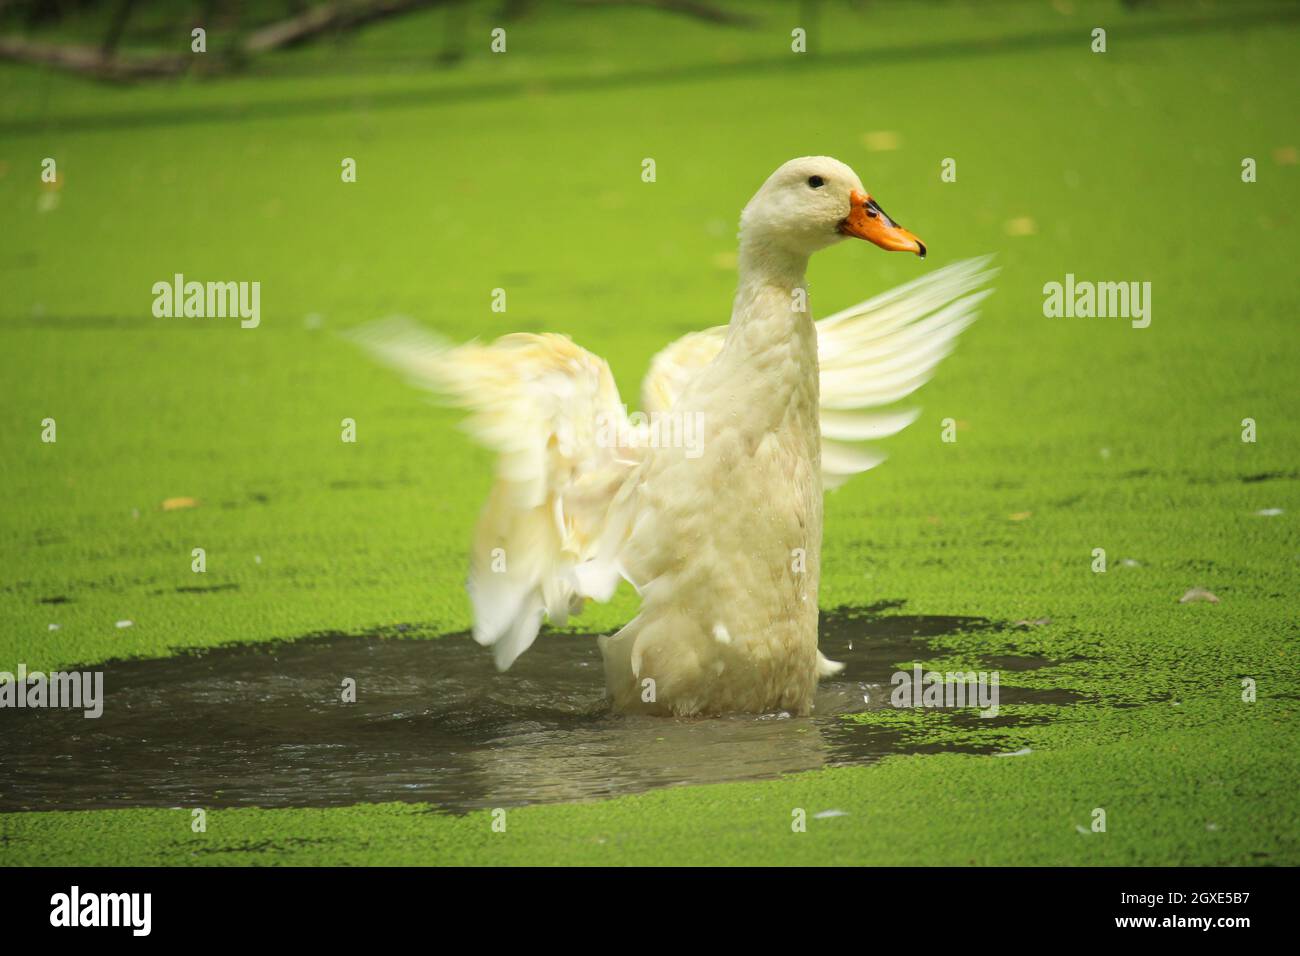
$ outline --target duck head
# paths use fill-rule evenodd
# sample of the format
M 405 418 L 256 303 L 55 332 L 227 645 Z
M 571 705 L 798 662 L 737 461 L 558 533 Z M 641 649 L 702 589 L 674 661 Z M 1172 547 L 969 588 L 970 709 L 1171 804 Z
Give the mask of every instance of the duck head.
M 912 252 L 923 258 L 927 249 L 919 238 L 893 221 L 865 189 L 859 178 L 850 167 L 830 157 L 816 156 L 794 159 L 784 164 L 773 173 L 746 206 L 741 217 L 741 242 L 750 242 L 802 257 L 849 237 L 867 240 L 886 250 Z

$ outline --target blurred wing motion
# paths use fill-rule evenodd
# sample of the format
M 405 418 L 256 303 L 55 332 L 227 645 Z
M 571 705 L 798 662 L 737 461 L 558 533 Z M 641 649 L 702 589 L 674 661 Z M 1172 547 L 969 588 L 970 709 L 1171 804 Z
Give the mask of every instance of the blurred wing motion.
M 874 467 L 886 458 L 882 451 L 856 443 L 883 438 L 899 432 L 917 418 L 918 409 L 889 410 L 884 408 L 910 395 L 929 379 L 935 367 L 953 349 L 957 335 L 975 320 L 978 304 L 992 292 L 982 288 L 997 272 L 987 268 L 990 256 L 955 263 L 817 322 L 823 481 L 826 488 L 835 488 L 851 476 Z M 656 355 L 642 387 L 642 402 L 647 412 L 669 410 L 687 383 L 719 353 L 726 335 L 725 325 L 685 336 Z
M 414 384 L 442 395 L 448 402 L 470 411 L 463 426 L 475 440 L 497 453 L 496 480 L 476 529 L 468 586 L 475 616 L 474 637 L 482 645 L 492 646 L 497 667 L 504 670 L 533 643 L 544 617 L 559 625 L 581 609 L 584 597 L 573 569 L 592 552 L 613 496 L 642 453 L 638 447 L 618 447 L 628 436 L 627 416 L 607 363 L 560 335 L 511 334 L 486 346 L 473 343 L 454 348 L 409 320 L 395 319 L 369 325 L 349 336 L 379 360 L 403 373 Z

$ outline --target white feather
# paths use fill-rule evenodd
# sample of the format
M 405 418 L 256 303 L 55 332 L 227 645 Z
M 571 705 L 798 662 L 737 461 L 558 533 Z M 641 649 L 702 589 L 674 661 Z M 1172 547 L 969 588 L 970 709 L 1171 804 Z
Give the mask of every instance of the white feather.
M 472 553 L 468 589 L 475 615 L 474 638 L 493 649 L 496 664 L 504 671 L 532 644 L 544 619 L 562 625 L 588 595 L 607 599 L 613 588 L 604 581 L 593 595 L 576 569 L 590 558 L 616 488 L 638 460 L 638 452 L 601 438 L 617 438 L 619 425 L 626 427 L 626 415 L 606 363 L 558 335 L 509 335 L 488 346 L 472 344 L 450 349 L 445 341 L 407 320 L 391 320 L 363 327 L 351 337 L 380 360 L 404 373 L 416 385 L 437 392 L 470 413 L 464 425 L 473 438 L 497 453 L 497 481 L 479 520 Z
M 879 465 L 887 456 L 882 452 L 846 443 L 880 439 L 898 433 L 917 418 L 920 409 L 863 412 L 893 404 L 909 396 L 929 379 L 938 363 L 953 350 L 957 336 L 975 320 L 978 305 L 992 292 L 983 288 L 996 273 L 988 256 L 959 261 L 816 322 L 820 390 L 823 478 L 828 489 L 840 486 L 848 477 Z M 683 337 L 656 355 L 641 391 L 647 410 L 671 410 L 687 383 L 713 360 L 722 347 L 728 327 L 720 326 Z

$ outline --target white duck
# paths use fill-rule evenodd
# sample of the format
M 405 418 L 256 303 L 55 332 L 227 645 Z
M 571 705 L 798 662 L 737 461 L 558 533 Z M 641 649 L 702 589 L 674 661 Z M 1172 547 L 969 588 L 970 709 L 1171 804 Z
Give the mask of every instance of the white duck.
M 478 524 L 468 585 L 478 642 L 492 647 L 498 668 L 505 670 L 532 644 L 544 619 L 560 625 L 588 599 L 609 600 L 621 576 L 633 583 L 641 598 L 640 614 L 614 635 L 601 638 L 608 694 L 617 710 L 679 715 L 811 710 L 818 677 L 839 670 L 816 649 L 823 490 L 879 463 L 884 455 L 850 443 L 892 435 L 916 419 L 916 411 L 861 412 L 898 402 L 925 382 L 986 295 L 987 258 L 957 263 L 814 324 L 807 304 L 805 270 L 811 254 L 851 236 L 924 257 L 925 245 L 882 212 L 850 167 L 829 157 L 805 157 L 782 164 L 745 207 L 740 224 L 739 283 L 729 325 L 688 335 L 656 356 L 643 387 L 643 409 L 670 426 L 700 424 L 699 444 L 669 441 L 626 412 L 606 363 L 560 335 L 518 334 L 452 349 L 414 326 L 384 323 L 356 336 L 380 358 L 471 411 L 467 426 L 475 438 L 498 453 L 497 479 Z M 609 440 L 621 432 L 633 442 Z

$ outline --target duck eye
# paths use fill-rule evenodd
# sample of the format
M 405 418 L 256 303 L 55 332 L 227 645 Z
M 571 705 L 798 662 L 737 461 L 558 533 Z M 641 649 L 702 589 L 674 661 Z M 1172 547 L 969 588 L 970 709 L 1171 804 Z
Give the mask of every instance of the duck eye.
M 822 177 L 814 175 L 808 178 L 808 186 L 815 189 L 820 188 L 824 185 L 824 181 Z

